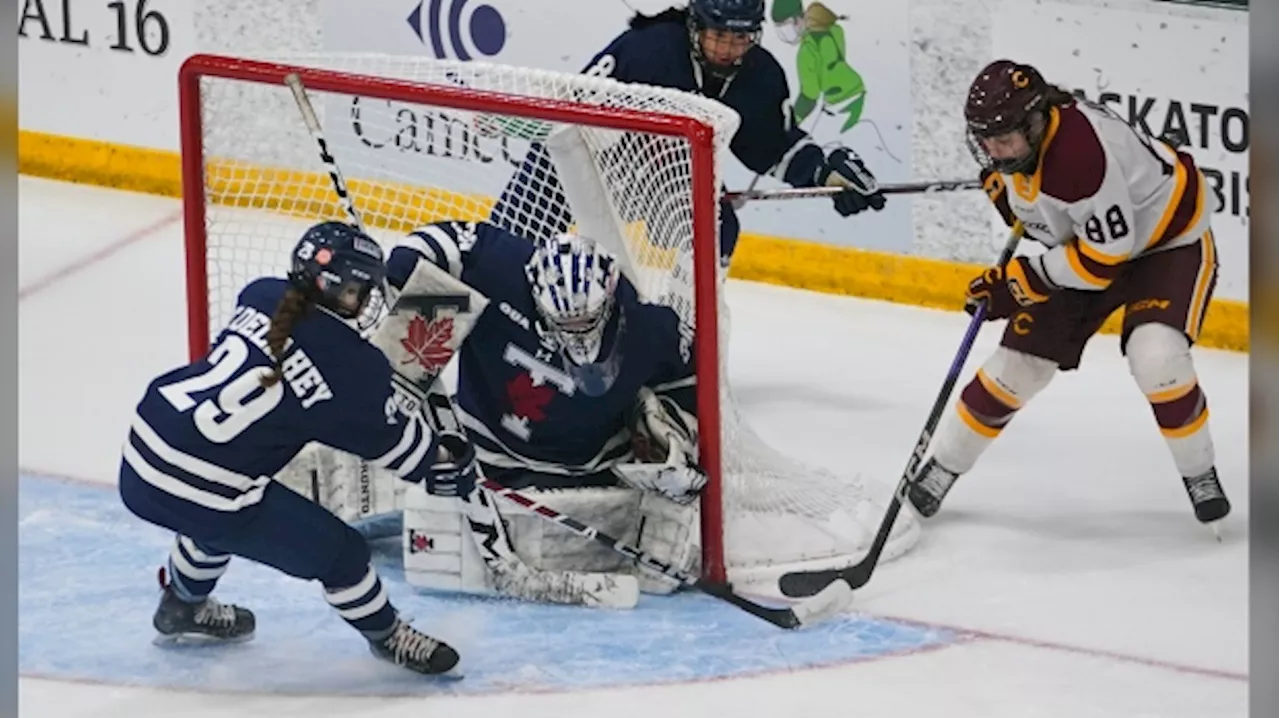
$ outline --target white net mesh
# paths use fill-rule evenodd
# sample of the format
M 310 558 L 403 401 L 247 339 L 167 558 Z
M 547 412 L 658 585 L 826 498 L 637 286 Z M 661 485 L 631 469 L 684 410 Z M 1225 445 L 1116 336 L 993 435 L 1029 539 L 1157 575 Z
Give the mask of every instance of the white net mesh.
M 643 297 L 675 308 L 690 336 L 694 336 L 693 207 L 691 148 L 684 138 L 580 124 L 547 123 L 521 115 L 518 105 L 502 114 L 451 108 L 433 100 L 428 88 L 440 85 L 493 92 L 531 106 L 539 99 L 563 100 L 630 113 L 658 113 L 696 118 L 713 130 L 718 160 L 738 127 L 738 115 L 719 103 L 689 93 L 532 69 L 381 55 L 294 55 L 257 58 L 351 74 L 350 88 L 341 92 L 308 92 L 369 232 L 389 247 L 402 233 L 427 222 L 445 220 L 490 220 L 525 236 L 540 236 L 570 227 L 614 247 Z M 345 216 L 291 94 L 285 86 L 206 76 L 201 81 L 209 329 L 216 333 L 229 317 L 237 290 L 257 276 L 284 274 L 290 249 L 305 227 L 319 219 Z M 785 570 L 843 565 L 861 557 L 870 541 L 891 490 L 879 483 L 871 493 L 864 481 L 809 467 L 768 447 L 743 421 L 728 389 L 725 352 L 720 350 L 724 518 L 724 557 L 731 581 L 770 590 L 773 577 Z M 413 101 L 371 99 L 358 76 L 403 80 L 420 87 Z M 898 521 L 884 557 L 897 556 L 914 541 L 918 528 L 905 513 Z M 698 335 L 699 351 L 728 346 L 725 340 Z M 721 301 L 722 331 L 727 331 L 727 314 Z

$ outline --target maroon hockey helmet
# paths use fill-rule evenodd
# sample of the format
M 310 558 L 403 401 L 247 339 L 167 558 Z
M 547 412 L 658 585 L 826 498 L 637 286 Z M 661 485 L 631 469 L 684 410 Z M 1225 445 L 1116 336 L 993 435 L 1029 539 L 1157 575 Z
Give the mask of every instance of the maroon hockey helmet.
M 970 138 L 970 147 L 980 164 L 1006 173 L 1031 171 L 1038 157 L 1038 149 L 1041 137 L 1032 137 L 1031 120 L 1033 113 L 1044 111 L 1050 87 L 1034 67 L 1004 59 L 995 61 L 981 70 L 970 86 L 964 112 Z M 1023 131 L 1033 151 L 1022 157 L 996 160 L 990 157 L 980 140 L 1014 131 Z

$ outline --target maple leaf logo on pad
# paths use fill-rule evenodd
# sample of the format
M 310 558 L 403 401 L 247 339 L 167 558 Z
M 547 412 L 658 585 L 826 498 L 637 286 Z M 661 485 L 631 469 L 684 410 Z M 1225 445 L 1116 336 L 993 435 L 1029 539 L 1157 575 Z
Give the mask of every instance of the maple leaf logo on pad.
M 401 346 L 410 354 L 410 358 L 400 363 L 407 364 L 416 360 L 426 372 L 435 375 L 443 369 L 453 354 L 453 350 L 448 346 L 453 336 L 454 321 L 452 317 L 441 317 L 428 323 L 420 316 L 415 316 L 409 323 L 408 336 L 401 340 Z

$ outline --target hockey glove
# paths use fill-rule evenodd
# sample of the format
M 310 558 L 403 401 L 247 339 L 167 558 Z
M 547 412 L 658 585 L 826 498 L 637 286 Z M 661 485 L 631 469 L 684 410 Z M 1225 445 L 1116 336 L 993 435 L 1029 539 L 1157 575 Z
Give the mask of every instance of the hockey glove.
M 869 208 L 878 211 L 885 206 L 885 196 L 880 192 L 878 183 L 857 154 L 846 148 L 839 148 L 829 154 L 819 172 L 817 179 L 817 185 L 848 188 L 833 197 L 835 209 L 841 216 L 846 217 L 863 211 Z
M 655 492 L 678 503 L 687 504 L 696 498 L 708 480 L 697 465 L 696 419 L 678 406 L 675 401 L 667 397 L 660 398 L 646 387 L 639 392 L 636 419 L 633 431 L 633 448 L 638 463 L 621 464 L 614 468 L 624 481 L 641 490 Z
M 478 470 L 474 448 L 470 441 L 460 434 L 445 431 L 438 433 L 434 439 L 439 460 L 428 469 L 425 479 L 425 488 L 428 494 L 446 497 L 465 497 L 471 494 L 478 478 Z
M 980 179 L 988 196 L 1007 226 L 1012 227 L 1017 219 L 1012 210 L 1008 197 L 1008 189 L 1001 174 L 991 169 L 987 168 L 981 171 Z
M 966 295 L 965 311 L 972 315 L 983 302 L 987 303 L 986 320 L 1007 319 L 1021 307 L 1026 307 L 1048 300 L 1052 289 L 1034 272 L 1027 257 L 1016 257 L 1004 267 L 994 266 L 987 269 L 981 275 L 970 282 Z

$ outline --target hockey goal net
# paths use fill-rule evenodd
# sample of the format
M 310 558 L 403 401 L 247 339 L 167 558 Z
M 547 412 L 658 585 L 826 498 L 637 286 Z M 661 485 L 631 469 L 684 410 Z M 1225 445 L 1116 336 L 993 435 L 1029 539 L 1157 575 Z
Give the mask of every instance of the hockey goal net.
M 672 306 L 689 338 L 696 335 L 701 460 L 710 477 L 702 502 L 702 571 L 709 578 L 776 594 L 776 576 L 787 570 L 840 566 L 859 560 L 869 544 L 891 490 L 886 486 L 818 469 L 770 448 L 741 418 L 726 382 L 726 312 L 721 297 L 724 276 L 718 260 L 719 164 L 738 125 L 738 115 L 723 105 L 692 94 L 592 77 L 513 67 L 399 56 L 330 54 L 249 59 L 196 55 L 183 64 L 180 81 L 190 352 L 199 357 L 229 318 L 239 288 L 259 275 L 284 275 L 290 250 L 308 223 L 346 217 L 284 79 L 295 72 L 306 87 L 368 231 L 387 247 L 413 227 L 440 220 L 494 221 L 526 237 L 564 230 L 571 221 L 579 232 L 612 245 L 644 299 Z M 899 518 L 884 557 L 892 558 L 910 546 L 919 528 L 905 515 Z

